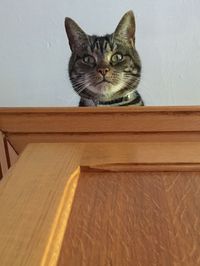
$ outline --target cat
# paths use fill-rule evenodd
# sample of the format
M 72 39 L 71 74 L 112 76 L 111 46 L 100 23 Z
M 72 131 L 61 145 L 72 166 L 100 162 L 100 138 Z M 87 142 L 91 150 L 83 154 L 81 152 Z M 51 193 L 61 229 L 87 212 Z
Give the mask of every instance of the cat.
M 69 42 L 69 45 L 72 52 L 69 64 L 69 76 L 73 87 L 80 97 L 79 106 L 120 106 L 135 105 L 142 106 L 145 104 L 136 89 L 139 83 L 141 74 L 141 61 L 138 53 L 135 48 L 135 19 L 132 11 L 128 11 L 121 19 L 114 33 L 99 37 L 95 35 L 87 35 L 78 25 L 75 21 L 70 18 L 65 18 L 65 27 Z

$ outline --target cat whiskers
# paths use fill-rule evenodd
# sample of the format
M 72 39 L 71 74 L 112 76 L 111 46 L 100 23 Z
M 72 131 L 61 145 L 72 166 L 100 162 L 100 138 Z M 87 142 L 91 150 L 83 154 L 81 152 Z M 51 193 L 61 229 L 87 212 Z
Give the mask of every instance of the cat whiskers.
M 72 82 L 75 89 L 78 94 L 79 94 L 90 87 L 91 85 L 91 83 L 88 76 L 84 75 L 84 77 L 79 77 L 78 80 L 73 80 Z
M 81 81 L 75 81 L 73 80 L 72 82 L 73 86 L 78 94 L 81 92 L 86 89 L 85 84 Z

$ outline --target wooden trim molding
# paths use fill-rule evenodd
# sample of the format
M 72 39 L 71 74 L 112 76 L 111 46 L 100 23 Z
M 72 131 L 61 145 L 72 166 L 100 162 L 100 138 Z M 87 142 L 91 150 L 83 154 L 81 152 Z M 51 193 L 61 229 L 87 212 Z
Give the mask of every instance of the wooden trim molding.
M 0 127 L 3 132 L 8 133 L 79 133 L 89 133 L 114 132 L 184 132 L 200 132 L 200 107 L 119 107 L 109 108 L 105 107 L 99 108 L 92 107 L 76 108 L 69 108 L 0 108 Z
M 20 153 L 28 143 L 49 142 L 134 142 L 181 141 L 200 141 L 200 106 L 186 107 L 147 107 L 101 107 L 103 108 L 87 107 L 47 108 L 0 108 L 0 128 L 4 133 L 7 139 L 17 153 Z
M 5 175 L 9 167 L 9 163 L 6 148 L 6 142 L 4 134 L 0 131 L 0 179 Z

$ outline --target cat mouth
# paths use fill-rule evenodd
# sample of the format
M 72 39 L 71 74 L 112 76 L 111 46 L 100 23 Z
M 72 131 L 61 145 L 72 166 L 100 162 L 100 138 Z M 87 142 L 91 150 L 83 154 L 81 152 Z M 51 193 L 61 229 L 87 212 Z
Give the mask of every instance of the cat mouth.
M 104 78 L 103 80 L 99 81 L 96 85 L 103 83 L 108 83 L 112 84 L 112 82 Z

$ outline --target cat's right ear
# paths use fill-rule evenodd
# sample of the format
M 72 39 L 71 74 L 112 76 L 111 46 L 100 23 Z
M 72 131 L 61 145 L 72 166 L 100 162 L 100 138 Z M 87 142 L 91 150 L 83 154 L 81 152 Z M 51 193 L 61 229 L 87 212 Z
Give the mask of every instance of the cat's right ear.
M 77 23 L 70 18 L 66 17 L 68 18 L 65 18 L 65 27 L 69 42 L 70 47 L 72 52 L 76 52 L 81 49 L 85 46 L 86 46 L 88 42 L 88 38 L 86 33 L 79 27 Z

